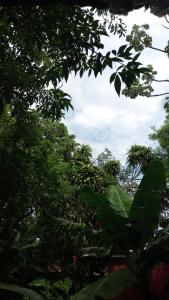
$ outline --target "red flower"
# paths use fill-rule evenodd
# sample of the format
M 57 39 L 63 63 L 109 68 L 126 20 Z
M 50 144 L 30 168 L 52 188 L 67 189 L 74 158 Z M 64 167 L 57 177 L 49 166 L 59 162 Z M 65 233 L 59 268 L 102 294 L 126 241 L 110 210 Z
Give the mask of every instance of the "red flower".
M 134 284 L 126 288 L 117 296 L 111 299 L 114 300 L 143 300 L 145 299 L 143 294 L 141 290 L 137 285 Z
M 126 288 L 122 291 L 121 290 L 120 294 L 113 298 L 111 299 L 114 300 L 144 300 L 144 298 L 143 294 L 141 290 L 138 286 L 133 284 L 133 285 L 130 286 Z M 107 268 L 107 272 L 109 273 L 123 269 L 124 269 L 128 268 L 128 264 L 124 262 L 119 262 L 114 263 L 110 262 Z
M 77 262 L 77 256 L 75 254 L 73 257 L 72 255 L 72 260 L 75 265 Z
M 161 264 L 153 268 L 150 275 L 149 290 L 159 299 L 163 299 L 165 292 L 166 284 L 169 280 L 169 265 L 165 264 L 166 263 L 161 263 Z

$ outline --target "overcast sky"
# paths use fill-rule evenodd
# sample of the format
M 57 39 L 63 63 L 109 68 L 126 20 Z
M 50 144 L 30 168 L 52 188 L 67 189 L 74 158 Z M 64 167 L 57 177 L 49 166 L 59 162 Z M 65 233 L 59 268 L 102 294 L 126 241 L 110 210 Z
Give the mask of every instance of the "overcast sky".
M 110 85 L 109 78 L 112 72 L 109 68 L 103 74 L 97 78 L 85 76 L 82 78 L 72 76 L 64 87 L 64 90 L 72 96 L 72 103 L 75 111 L 67 113 L 64 122 L 68 128 L 70 133 L 75 135 L 78 142 L 88 144 L 92 147 L 94 158 L 106 148 L 110 149 L 115 157 L 123 162 L 125 161 L 125 154 L 132 144 L 137 144 L 149 146 L 154 146 L 147 136 L 152 132 L 151 127 L 154 126 L 158 128 L 164 119 L 164 113 L 163 109 L 164 97 L 146 98 L 139 97 L 133 100 L 121 96 L 120 99 L 114 91 L 113 85 Z M 155 17 L 148 11 L 140 10 L 131 12 L 127 17 L 122 18 L 127 25 L 129 33 L 133 24 L 143 24 L 148 23 L 151 27 L 150 32 L 153 38 L 153 45 L 160 48 L 164 48 L 168 40 L 169 30 L 165 29 L 162 25 L 166 25 L 165 19 Z M 158 72 L 158 79 L 165 79 L 169 78 L 169 61 L 165 54 L 151 50 L 146 49 L 142 55 L 140 60 L 146 65 L 151 63 Z M 120 44 L 124 44 L 124 40 L 113 37 L 111 38 L 104 38 L 105 50 L 118 48 Z M 161 84 L 157 83 L 155 86 L 158 93 L 167 92 L 167 84 Z

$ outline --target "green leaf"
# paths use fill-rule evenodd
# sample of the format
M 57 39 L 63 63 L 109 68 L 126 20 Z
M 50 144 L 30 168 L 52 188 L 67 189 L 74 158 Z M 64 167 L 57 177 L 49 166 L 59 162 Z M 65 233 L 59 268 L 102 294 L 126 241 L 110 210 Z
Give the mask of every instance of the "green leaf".
M 116 50 L 112 50 L 112 55 L 113 53 L 116 57 L 117 51 Z
M 105 299 L 105 300 L 114 298 L 115 297 L 125 288 L 137 281 L 137 280 L 133 272 L 129 269 L 124 269 L 117 271 L 113 272 L 107 276 L 98 280 L 98 281 L 93 283 L 89 285 L 83 289 L 77 294 L 72 297 L 71 300 L 94 300 L 100 297 L 101 299 Z
M 151 70 L 147 68 L 143 67 L 138 69 L 139 73 L 144 73 L 142 74 L 146 73 L 150 73 Z
M 120 46 L 120 48 L 118 50 L 118 55 L 121 56 L 123 55 L 125 50 L 127 46 L 128 45 L 124 45 Z
M 131 85 L 131 83 L 128 79 L 126 72 L 122 72 L 124 71 L 120 72 L 119 73 L 119 74 L 121 78 L 122 81 L 124 82 L 128 89 L 130 89 Z
M 115 78 L 114 85 L 115 89 L 118 95 L 119 96 L 120 96 L 121 88 L 121 81 L 119 76 L 117 74 Z
M 89 69 L 88 75 L 90 78 L 90 76 L 92 72 L 92 71 L 93 70 Z
M 81 68 L 80 73 L 80 77 L 82 77 L 84 72 L 83 68 Z
M 128 218 L 129 211 L 132 203 L 132 200 L 124 190 L 119 187 L 121 186 L 115 185 L 116 186 L 111 185 L 107 188 L 106 193 L 106 195 L 109 201 L 115 210 L 117 214 L 123 217 Z
M 126 85 L 129 89 L 133 83 L 136 79 L 136 75 L 134 71 L 132 69 L 128 69 L 126 73 L 125 72 L 126 76 Z
M 132 60 L 135 61 L 137 60 L 141 53 L 140 51 L 139 53 L 138 53 L 134 56 Z
M 41 295 L 34 291 L 30 289 L 22 287 L 15 285 L 10 284 L 0 283 L 0 289 L 2 289 L 10 291 L 17 293 L 18 293 L 33 300 L 44 300 L 44 299 Z
M 108 58 L 107 59 L 107 64 L 112 70 L 112 60 L 114 59 Z
M 133 46 L 128 46 L 130 47 L 125 48 L 125 55 L 128 54 L 126 55 L 130 55 L 130 52 L 133 48 Z
M 94 69 L 94 76 L 97 77 L 98 73 L 102 71 L 102 68 L 100 62 L 97 62 Z
M 83 223 L 79 223 L 71 221 L 61 218 L 54 218 L 55 223 L 56 221 L 57 227 L 63 227 L 67 228 L 68 231 L 72 233 L 76 233 L 80 232 L 86 234 L 93 235 L 93 236 L 98 234 L 98 231 L 91 228 L 90 227 Z
M 123 62 L 123 60 L 118 57 L 115 57 L 111 59 L 113 60 L 111 61 L 116 62 Z
M 158 227 L 160 210 L 160 206 L 161 194 L 165 188 L 166 184 L 165 172 L 163 164 L 159 161 L 154 161 L 150 166 L 150 167 L 146 172 L 141 182 L 135 195 L 134 200 L 129 213 L 129 218 L 133 225 L 133 229 L 139 231 L 141 235 L 140 244 L 144 244 L 153 236 L 154 230 Z
M 105 231 L 113 234 L 113 238 L 120 240 L 126 248 L 130 243 L 128 233 L 128 227 L 129 221 L 127 217 L 121 211 L 116 201 L 114 204 L 112 197 L 111 200 L 105 197 L 104 195 L 92 192 L 92 191 L 87 190 L 82 192 L 82 197 L 85 201 L 89 207 L 98 208 L 96 216 L 100 224 Z M 126 201 L 126 194 L 125 197 L 126 203 L 128 199 Z
M 116 76 L 116 73 L 113 73 L 110 77 L 110 84 L 113 82 Z

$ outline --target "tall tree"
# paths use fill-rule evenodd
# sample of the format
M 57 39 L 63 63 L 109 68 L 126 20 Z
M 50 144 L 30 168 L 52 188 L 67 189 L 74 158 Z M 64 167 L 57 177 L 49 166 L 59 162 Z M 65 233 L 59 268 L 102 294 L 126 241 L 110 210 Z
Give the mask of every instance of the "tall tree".
M 0 132 L 0 172 L 1 176 L 0 185 L 0 228 L 1 232 L 0 251 L 0 261 L 1 265 L 0 276 L 0 281 L 11 282 L 26 286 L 37 273 L 36 268 L 42 266 L 46 271 L 53 257 L 53 252 L 50 250 L 47 257 L 42 259 L 43 249 L 40 245 L 42 241 L 41 237 L 45 232 L 47 223 L 48 236 L 52 234 L 50 230 L 50 218 L 56 214 L 62 217 L 69 209 L 69 203 L 67 199 L 71 197 L 72 189 L 69 177 L 69 163 L 75 143 L 74 137 L 69 135 L 64 125 L 59 123 L 41 119 L 35 111 L 29 111 L 16 117 L 11 118 L 10 114 L 4 115 L 1 121 Z M 42 229 L 42 216 L 45 225 Z

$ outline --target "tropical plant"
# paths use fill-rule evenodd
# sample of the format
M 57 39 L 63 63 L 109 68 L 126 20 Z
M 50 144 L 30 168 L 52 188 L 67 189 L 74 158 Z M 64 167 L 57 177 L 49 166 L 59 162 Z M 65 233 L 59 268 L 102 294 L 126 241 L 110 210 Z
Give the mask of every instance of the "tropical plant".
M 164 106 L 166 112 L 166 116 L 164 122 L 160 128 L 159 129 L 153 128 L 153 133 L 149 135 L 150 139 L 157 141 L 159 144 L 159 145 L 156 149 L 156 155 L 163 161 L 165 168 L 167 180 L 167 186 L 165 195 L 163 203 L 163 208 L 161 222 L 161 226 L 166 226 L 167 223 L 168 225 L 168 217 L 169 197 L 169 117 L 168 102 L 167 100 Z
M 87 286 L 71 299 L 83 300 L 88 299 L 126 299 L 125 295 L 131 296 L 131 299 L 136 299 L 131 295 L 141 295 L 139 299 L 145 299 L 154 295 L 164 298 L 165 291 L 164 286 L 168 279 L 164 279 L 161 295 L 155 292 L 159 289 L 153 286 L 153 276 L 159 272 L 160 268 L 164 271 L 163 264 L 160 264 L 159 269 L 155 267 L 159 262 L 164 264 L 169 262 L 168 249 L 168 229 L 164 230 L 158 231 L 160 208 L 160 203 L 165 187 L 165 173 L 163 165 L 160 161 L 154 161 L 143 177 L 133 200 L 118 186 L 110 186 L 107 192 L 107 197 L 88 191 L 83 191 L 83 198 L 90 207 L 97 207 L 96 215 L 101 227 L 105 233 L 105 236 L 109 236 L 110 246 L 119 243 L 122 256 L 120 264 L 116 259 L 115 254 L 112 268 L 113 272 Z M 166 278 L 169 278 L 169 272 L 166 272 Z M 113 246 L 111 246 L 111 254 L 113 254 Z M 160 255 L 162 252 L 165 253 L 165 257 Z M 160 291 L 160 286 L 161 282 L 159 281 L 158 286 Z M 143 290 L 141 293 L 141 286 Z

